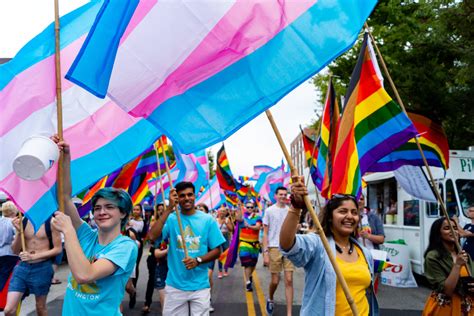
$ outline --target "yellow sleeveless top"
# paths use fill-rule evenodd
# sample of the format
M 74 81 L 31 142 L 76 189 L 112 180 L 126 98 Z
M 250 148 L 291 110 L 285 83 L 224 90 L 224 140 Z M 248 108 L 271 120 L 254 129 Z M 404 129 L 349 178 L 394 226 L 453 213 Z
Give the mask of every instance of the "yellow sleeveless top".
M 345 279 L 358 310 L 360 316 L 364 316 L 369 314 L 369 304 L 366 295 L 366 289 L 371 285 L 371 278 L 370 271 L 362 251 L 355 244 L 354 247 L 358 254 L 358 258 L 356 262 L 347 262 L 337 257 L 336 260 L 341 271 Z M 336 282 L 336 302 L 335 315 L 352 315 L 351 309 L 349 304 L 340 285 L 339 281 Z

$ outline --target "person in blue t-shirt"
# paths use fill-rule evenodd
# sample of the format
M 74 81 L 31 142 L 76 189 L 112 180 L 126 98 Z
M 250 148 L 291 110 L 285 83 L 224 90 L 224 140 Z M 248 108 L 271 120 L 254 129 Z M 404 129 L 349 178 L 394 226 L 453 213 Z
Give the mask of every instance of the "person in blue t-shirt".
M 56 212 L 50 224 L 56 229 L 64 234 L 64 243 L 71 272 L 69 277 L 62 311 L 62 315 L 122 315 L 119 307 L 125 292 L 125 286 L 133 270 L 137 257 L 138 249 L 136 243 L 129 238 L 121 235 L 121 231 L 125 226 L 133 206 L 130 196 L 124 190 L 112 188 L 102 188 L 92 198 L 91 202 L 95 221 L 98 229 L 94 230 L 81 219 L 71 197 L 72 190 L 70 175 L 70 162 L 71 158 L 69 145 L 63 141 L 59 141 L 58 136 L 51 137 L 58 145 L 64 156 L 64 194 L 57 199 L 63 199 L 65 213 Z
M 161 236 L 169 241 L 168 248 L 168 273 L 166 281 L 163 315 L 208 315 L 210 310 L 210 285 L 207 271 L 208 267 L 207 263 L 217 259 L 221 252 L 220 246 L 225 240 L 216 222 L 211 215 L 195 210 L 195 186 L 190 182 L 180 182 L 170 192 L 169 205 L 160 218 L 151 228 L 149 234 L 151 239 L 154 240 Z M 180 234 L 176 213 L 173 213 L 173 209 L 177 203 L 179 204 L 184 238 Z M 184 239 L 189 256 L 185 257 L 182 241 Z

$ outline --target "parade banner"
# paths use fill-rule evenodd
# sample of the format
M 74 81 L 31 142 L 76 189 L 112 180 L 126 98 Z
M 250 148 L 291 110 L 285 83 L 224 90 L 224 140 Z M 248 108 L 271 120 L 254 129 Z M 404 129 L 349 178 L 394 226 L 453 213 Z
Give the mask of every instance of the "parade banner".
M 395 287 L 408 288 L 417 287 L 417 284 L 412 272 L 409 256 L 409 250 L 407 245 L 404 240 L 398 240 L 396 241 L 390 241 L 386 242 L 381 246 L 381 250 L 387 252 L 387 261 L 393 264 L 393 266 L 385 268 L 381 275 L 382 284 Z

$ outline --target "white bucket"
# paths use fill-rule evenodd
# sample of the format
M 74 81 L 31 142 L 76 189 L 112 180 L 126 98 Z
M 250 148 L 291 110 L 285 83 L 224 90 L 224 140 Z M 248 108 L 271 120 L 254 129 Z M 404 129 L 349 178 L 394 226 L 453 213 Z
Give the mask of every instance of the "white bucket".
M 44 175 L 59 157 L 59 150 L 56 143 L 47 137 L 36 135 L 25 140 L 19 152 L 13 162 L 13 170 L 19 177 L 25 180 L 38 180 Z

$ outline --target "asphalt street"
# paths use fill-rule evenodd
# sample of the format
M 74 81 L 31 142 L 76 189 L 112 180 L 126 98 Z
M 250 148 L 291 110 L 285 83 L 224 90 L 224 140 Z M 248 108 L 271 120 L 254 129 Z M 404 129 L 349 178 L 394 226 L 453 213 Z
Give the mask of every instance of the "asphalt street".
M 231 271 L 229 276 L 222 279 L 217 279 L 217 271 L 214 272 L 214 287 L 212 291 L 212 299 L 215 310 L 214 315 L 226 315 L 230 316 L 245 315 L 265 315 L 265 305 L 270 277 L 268 270 L 262 266 L 262 260 L 260 260 L 254 277 L 254 292 L 245 292 L 243 270 L 238 263 Z M 424 287 L 405 289 L 383 286 L 379 287 L 378 299 L 381 310 L 381 315 L 402 315 L 407 316 L 420 315 L 426 299 L 430 291 Z M 52 285 L 48 300 L 48 315 L 61 315 L 67 277 L 69 270 L 67 265 L 63 264 L 59 269 L 57 276 L 63 283 L 58 285 Z M 129 295 L 125 296 L 123 304 L 123 315 L 142 315 L 141 309 L 144 303 L 145 290 L 148 274 L 146 263 L 146 257 L 142 258 L 140 266 L 140 275 L 138 283 L 137 303 L 134 309 L 128 309 Z M 304 281 L 304 272 L 301 268 L 294 273 L 294 285 L 295 291 L 294 295 L 293 314 L 298 316 L 301 305 Z M 282 280 L 275 297 L 276 305 L 274 315 L 285 315 L 286 309 L 283 280 Z M 27 297 L 23 303 L 20 315 L 35 315 L 34 297 Z M 161 315 L 158 294 L 155 290 L 150 316 Z M 148 251 L 144 251 L 145 256 Z

